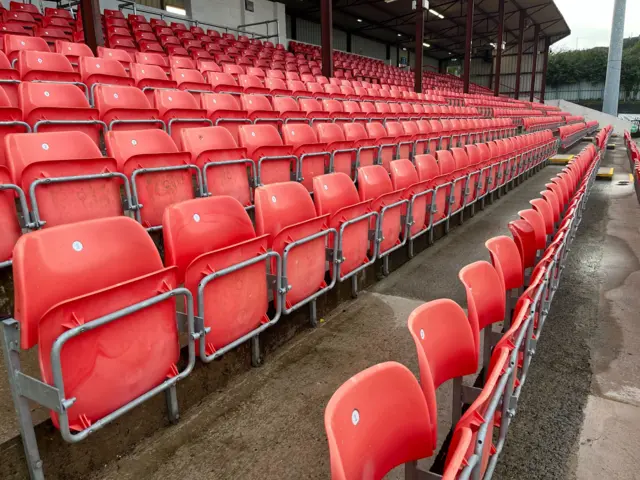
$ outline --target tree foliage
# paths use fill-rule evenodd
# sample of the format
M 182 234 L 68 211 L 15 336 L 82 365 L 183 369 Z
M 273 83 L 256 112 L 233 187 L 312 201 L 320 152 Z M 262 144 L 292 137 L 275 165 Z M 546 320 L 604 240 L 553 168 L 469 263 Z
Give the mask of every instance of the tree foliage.
M 569 50 L 550 53 L 547 76 L 547 84 L 552 87 L 583 82 L 595 83 L 605 83 L 608 57 L 608 47 L 598 47 L 584 50 Z M 632 37 L 624 40 L 621 81 L 621 90 L 628 95 L 636 93 L 640 90 L 640 37 Z

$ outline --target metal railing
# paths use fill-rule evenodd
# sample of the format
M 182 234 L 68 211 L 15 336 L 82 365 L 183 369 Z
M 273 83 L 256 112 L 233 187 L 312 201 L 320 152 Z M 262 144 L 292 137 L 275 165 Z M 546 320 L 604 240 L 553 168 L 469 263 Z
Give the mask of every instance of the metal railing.
M 148 15 L 152 15 L 158 17 L 162 20 L 169 19 L 185 22 L 191 26 L 211 28 L 226 33 L 230 32 L 249 36 L 255 39 L 261 39 L 279 38 L 279 25 L 277 19 L 269 20 L 252 24 L 239 25 L 237 28 L 195 20 L 185 15 L 174 14 L 157 9 L 139 5 L 130 0 L 121 0 L 118 7 L 119 11 L 130 10 L 135 14 L 143 13 Z M 267 25 L 267 34 L 263 35 L 258 33 L 247 31 L 246 27 L 261 25 Z M 276 34 L 269 34 L 269 24 L 276 23 Z

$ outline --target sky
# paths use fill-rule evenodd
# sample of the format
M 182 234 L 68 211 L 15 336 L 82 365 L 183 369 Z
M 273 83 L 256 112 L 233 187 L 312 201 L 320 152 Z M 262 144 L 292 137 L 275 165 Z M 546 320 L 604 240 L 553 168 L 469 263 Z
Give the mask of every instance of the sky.
M 614 0 L 555 0 L 556 4 L 562 13 L 572 32 L 570 36 L 555 44 L 552 49 L 557 51 L 561 49 L 584 49 L 599 46 L 608 46 L 610 38 L 610 33 L 613 11 Z M 640 35 L 640 0 L 626 0 L 625 28 L 624 33 L 625 38 Z

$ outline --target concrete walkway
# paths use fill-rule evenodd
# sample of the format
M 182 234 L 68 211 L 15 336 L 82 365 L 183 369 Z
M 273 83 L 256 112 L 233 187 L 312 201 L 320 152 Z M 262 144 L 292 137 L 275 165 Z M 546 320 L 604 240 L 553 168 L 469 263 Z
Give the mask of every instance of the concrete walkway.
M 602 165 L 615 167 L 614 180 L 596 182 L 544 330 L 505 449 L 494 479 L 561 479 L 598 480 L 603 479 L 630 480 L 639 478 L 640 438 L 640 327 L 638 320 L 640 304 L 640 207 L 629 179 L 628 163 L 622 138 L 613 139 L 617 150 L 608 151 Z

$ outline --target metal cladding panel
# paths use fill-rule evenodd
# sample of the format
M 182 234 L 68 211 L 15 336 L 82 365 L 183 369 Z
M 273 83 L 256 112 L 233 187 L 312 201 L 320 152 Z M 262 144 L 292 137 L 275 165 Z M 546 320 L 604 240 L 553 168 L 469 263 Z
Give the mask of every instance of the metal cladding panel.
M 386 44 L 378 42 L 365 38 L 356 35 L 352 35 L 352 52 L 357 54 L 379 59 L 384 60 L 386 59 Z

